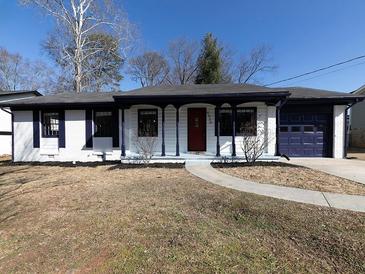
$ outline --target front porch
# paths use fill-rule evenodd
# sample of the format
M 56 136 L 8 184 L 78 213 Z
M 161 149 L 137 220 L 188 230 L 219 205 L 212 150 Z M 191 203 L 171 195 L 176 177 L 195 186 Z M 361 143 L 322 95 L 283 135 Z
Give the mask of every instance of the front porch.
M 159 97 L 159 102 L 154 102 L 153 98 L 146 96 L 135 96 L 135 98 L 120 96 L 113 97 L 120 108 L 121 131 L 121 161 L 130 161 L 133 157 L 137 158 L 139 153 L 135 143 L 139 140 L 155 138 L 157 143 L 153 153 L 155 161 L 184 161 L 184 159 L 199 159 L 216 160 L 222 157 L 239 157 L 244 155 L 241 149 L 242 140 L 246 133 L 243 125 L 250 121 L 249 125 L 255 132 L 259 131 L 264 133 L 262 137 L 263 141 L 270 140 L 262 158 L 267 159 L 275 159 L 277 144 L 276 139 L 278 110 L 285 100 L 287 94 L 281 94 L 269 95 L 264 93 L 253 96 L 235 96 L 234 94 L 227 98 L 218 96 L 200 98 L 196 96 L 191 97 L 171 98 Z M 145 121 L 150 122 L 155 129 L 145 134 L 141 133 L 141 125 Z M 144 121 L 141 117 L 143 112 L 150 112 L 146 115 L 154 115 L 153 118 L 147 117 Z M 150 128 L 150 124 L 144 128 Z

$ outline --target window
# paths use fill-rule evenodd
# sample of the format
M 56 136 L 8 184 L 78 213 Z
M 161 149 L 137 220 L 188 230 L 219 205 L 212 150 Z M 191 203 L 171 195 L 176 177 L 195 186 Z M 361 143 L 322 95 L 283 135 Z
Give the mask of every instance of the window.
M 256 120 L 257 122 L 256 108 L 236 108 L 236 135 L 256 135 Z M 232 136 L 232 108 L 222 108 L 219 115 L 220 121 L 220 136 Z
M 59 136 L 59 113 L 57 112 L 43 112 L 42 115 L 42 137 L 48 138 L 57 137 Z
M 220 109 L 220 135 L 223 136 L 232 136 L 232 110 L 229 108 L 223 108 L 225 109 Z
M 94 137 L 112 137 L 112 112 L 110 111 L 95 111 L 94 114 Z
M 280 128 L 280 132 L 288 132 L 288 127 L 286 126 L 281 126 Z
M 143 110 L 139 110 L 138 113 L 138 136 L 141 137 L 157 137 L 158 135 L 158 114 L 157 109 L 145 109 Z
M 304 132 L 314 132 L 314 127 L 312 126 L 304 126 Z
M 292 126 L 291 128 L 291 132 L 301 132 L 301 127 L 299 126 Z
M 257 122 L 256 108 L 237 108 L 236 121 L 236 134 L 239 135 L 256 135 L 256 120 Z

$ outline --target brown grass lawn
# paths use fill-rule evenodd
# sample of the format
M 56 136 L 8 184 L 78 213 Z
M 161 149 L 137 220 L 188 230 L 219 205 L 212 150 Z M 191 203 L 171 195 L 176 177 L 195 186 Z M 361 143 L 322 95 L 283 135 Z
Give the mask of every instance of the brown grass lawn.
M 214 164 L 213 166 L 217 168 L 221 171 L 230 175 L 255 182 L 273 184 L 319 191 L 358 195 L 365 195 L 365 185 L 325 173 L 304 167 L 297 166 L 284 163 L 280 163 L 272 162 L 273 163 L 258 162 L 253 167 L 245 164 L 225 165 L 227 164 Z
M 107 165 L 92 167 L 70 167 L 35 165 L 13 165 L 3 161 L 0 165 L 0 273 L 27 272 L 64 272 L 87 273 L 91 272 L 140 273 L 212 273 L 216 272 L 235 273 L 315 272 L 328 273 L 338 272 L 365 273 L 365 214 L 330 209 L 294 203 L 243 193 L 213 185 L 194 177 L 181 168 L 152 168 L 120 169 L 118 165 Z

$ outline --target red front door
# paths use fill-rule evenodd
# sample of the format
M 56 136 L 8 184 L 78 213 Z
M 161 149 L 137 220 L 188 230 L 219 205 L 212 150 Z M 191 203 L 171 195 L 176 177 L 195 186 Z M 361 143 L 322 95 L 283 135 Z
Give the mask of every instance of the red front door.
M 205 151 L 206 149 L 206 109 L 204 108 L 189 108 L 188 111 L 188 150 L 191 151 Z

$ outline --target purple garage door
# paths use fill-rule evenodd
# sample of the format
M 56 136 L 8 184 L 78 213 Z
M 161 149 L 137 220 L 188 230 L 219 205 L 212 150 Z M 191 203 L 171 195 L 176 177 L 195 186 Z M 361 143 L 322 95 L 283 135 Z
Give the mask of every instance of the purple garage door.
M 330 153 L 330 144 L 329 140 L 330 128 L 330 114 L 318 114 L 288 113 L 281 114 L 280 123 L 279 149 L 281 154 L 285 154 L 292 157 L 328 157 Z

